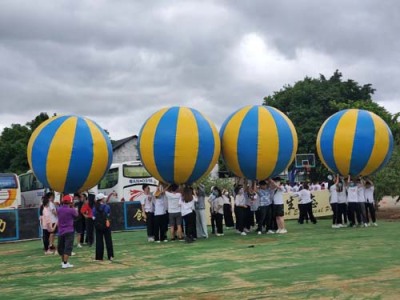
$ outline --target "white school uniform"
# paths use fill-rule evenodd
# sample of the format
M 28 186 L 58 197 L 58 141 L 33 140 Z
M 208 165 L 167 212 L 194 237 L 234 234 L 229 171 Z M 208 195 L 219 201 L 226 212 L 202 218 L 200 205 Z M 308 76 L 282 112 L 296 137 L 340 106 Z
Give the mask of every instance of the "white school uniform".
M 329 192 L 330 190 L 330 203 L 332 204 L 340 202 L 338 200 L 338 194 L 336 184 L 334 184 L 330 187 Z
M 347 202 L 350 203 L 358 203 L 358 187 L 356 186 L 350 186 L 348 187 L 347 188 Z

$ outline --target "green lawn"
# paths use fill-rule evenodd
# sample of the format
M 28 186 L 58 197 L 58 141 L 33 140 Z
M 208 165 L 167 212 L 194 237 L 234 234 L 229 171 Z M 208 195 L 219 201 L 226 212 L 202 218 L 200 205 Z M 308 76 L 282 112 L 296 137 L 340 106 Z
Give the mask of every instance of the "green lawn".
M 43 255 L 40 241 L 0 244 L 1 299 L 85 299 L 98 298 L 113 299 L 117 298 L 136 299 L 150 298 L 159 299 L 193 298 L 198 299 L 264 299 L 268 297 L 281 298 L 397 299 L 400 294 L 400 255 L 399 222 L 381 222 L 375 228 L 331 229 L 329 220 L 324 220 L 315 225 L 299 225 L 293 221 L 288 222 L 287 227 L 290 232 L 286 235 L 239 236 L 232 231 L 226 231 L 224 237 L 213 237 L 190 244 L 175 242 L 159 244 L 147 243 L 144 231 L 115 233 L 113 237 L 116 256 L 114 263 L 93 263 L 94 248 L 73 249 L 78 254 L 70 260 L 76 268 L 61 270 L 59 257 Z

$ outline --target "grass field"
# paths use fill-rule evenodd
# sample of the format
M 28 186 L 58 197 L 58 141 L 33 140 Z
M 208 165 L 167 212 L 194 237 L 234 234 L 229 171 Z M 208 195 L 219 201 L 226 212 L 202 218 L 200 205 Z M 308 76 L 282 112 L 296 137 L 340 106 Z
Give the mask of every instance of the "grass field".
M 400 291 L 400 222 L 382 222 L 375 228 L 331 229 L 329 220 L 324 220 L 315 225 L 299 225 L 293 221 L 287 223 L 289 233 L 285 235 L 239 236 L 232 231 L 226 231 L 224 237 L 213 237 L 190 244 L 175 242 L 161 244 L 147 243 L 144 231 L 114 233 L 113 238 L 116 255 L 114 263 L 93 263 L 94 248 L 73 249 L 77 254 L 70 260 L 76 268 L 61 270 L 59 257 L 43 255 L 40 241 L 0 244 L 1 299 L 117 299 L 177 299 L 189 298 L 196 299 L 264 299 L 270 297 L 281 299 L 293 298 L 354 299 L 399 299 Z

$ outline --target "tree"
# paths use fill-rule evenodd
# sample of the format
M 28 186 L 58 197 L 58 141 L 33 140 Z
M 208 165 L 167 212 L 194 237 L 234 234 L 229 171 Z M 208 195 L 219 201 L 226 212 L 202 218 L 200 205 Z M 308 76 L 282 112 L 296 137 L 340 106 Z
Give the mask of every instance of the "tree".
M 296 82 L 293 86 L 288 85 L 279 91 L 270 96 L 265 97 L 263 104 L 275 107 L 287 115 L 291 120 L 296 128 L 299 142 L 298 153 L 316 153 L 316 142 L 318 131 L 325 120 L 333 114 L 342 109 L 349 108 L 357 108 L 370 110 L 377 114 L 385 120 L 391 128 L 397 142 L 400 142 L 400 127 L 397 119 L 398 115 L 393 116 L 383 107 L 372 100 L 372 96 L 375 91 L 370 84 L 361 85 L 353 80 L 342 81 L 342 75 L 337 69 L 332 76 L 327 80 L 325 76 L 321 74 L 319 78 L 315 79 L 308 77 L 301 81 Z M 317 155 L 316 158 L 316 168 L 310 173 L 310 180 L 318 180 L 325 179 L 328 171 L 321 163 Z
M 0 137 L 0 172 L 24 173 L 30 168 L 27 161 L 27 145 L 32 132 L 43 122 L 49 118 L 47 113 L 41 113 L 31 121 L 26 123 L 26 125 L 17 124 L 13 124 L 9 127 L 5 127 Z
M 400 148 L 397 144 L 394 149 L 392 157 L 385 168 L 372 177 L 375 187 L 375 199 L 381 200 L 383 196 L 387 196 L 398 197 L 400 196 Z

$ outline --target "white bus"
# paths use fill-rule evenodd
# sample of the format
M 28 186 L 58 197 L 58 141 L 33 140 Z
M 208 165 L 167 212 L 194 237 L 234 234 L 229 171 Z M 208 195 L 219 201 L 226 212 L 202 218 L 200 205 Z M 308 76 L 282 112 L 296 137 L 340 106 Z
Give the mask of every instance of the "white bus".
M 19 175 L 19 179 L 21 188 L 21 205 L 23 208 L 36 207 L 40 207 L 42 201 L 42 197 L 51 190 L 49 188 L 45 188 L 43 184 L 39 181 L 31 170 L 27 171 L 29 172 Z M 58 192 L 54 192 L 56 201 L 61 202 L 61 194 Z M 89 194 L 97 194 L 97 186 L 96 186 L 89 190 Z
M 140 201 L 143 196 L 142 185 L 147 183 L 150 187 L 150 191 L 154 192 L 159 182 L 149 174 L 140 161 L 130 161 L 126 162 L 112 164 L 109 170 L 98 185 L 98 192 L 107 195 L 107 202 Z
M 29 172 L 19 175 L 19 177 L 21 188 L 21 203 L 22 207 L 26 208 L 31 207 L 39 207 L 42 202 L 42 198 L 45 194 L 46 190 L 42 183 L 39 181 L 31 170 L 27 171 Z
M 19 180 L 17 175 L 12 173 L 0 173 L 0 209 L 15 209 L 21 207 L 21 194 Z

